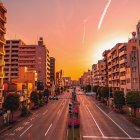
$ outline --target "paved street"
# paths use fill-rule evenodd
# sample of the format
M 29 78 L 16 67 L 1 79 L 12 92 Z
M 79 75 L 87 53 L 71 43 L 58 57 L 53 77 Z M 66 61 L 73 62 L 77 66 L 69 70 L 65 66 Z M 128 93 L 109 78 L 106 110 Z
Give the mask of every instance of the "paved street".
M 81 139 L 84 140 L 101 140 L 105 139 L 116 140 L 125 140 L 129 139 L 136 140 L 140 140 L 140 129 L 139 129 L 119 115 L 114 113 L 115 112 L 110 111 L 94 99 L 92 96 L 78 95 L 78 100 L 80 103 L 80 115 L 81 125 L 80 129 L 81 133 Z M 67 128 L 68 108 L 69 100 L 53 100 L 48 103 L 48 105 L 41 108 L 35 111 L 34 111 L 33 115 L 32 115 L 16 125 L 12 128 L 4 133 L 0 136 L 0 140 L 38 140 L 42 139 L 43 140 L 66 140 L 67 138 Z M 66 92 L 59 96 L 60 97 L 64 98 L 66 97 L 70 97 L 70 93 Z M 84 93 L 80 92 L 78 93 L 82 94 Z
M 67 132 L 67 128 L 68 106 L 69 100 L 51 100 L 53 101 L 49 101 L 48 105 L 41 108 L 35 111 L 34 114 L 29 117 L 22 122 L 18 123 L 17 125 L 0 136 L 0 140 L 20 140 L 18 139 L 25 140 L 65 140 Z M 59 96 L 62 97 L 69 97 L 70 95 L 70 93 L 66 93 L 62 95 Z
M 113 140 L 118 139 L 116 140 L 136 139 L 134 140 L 138 139 L 140 140 L 140 130 L 135 127 L 130 123 L 124 119 L 124 121 L 121 117 L 121 119 L 117 118 L 117 115 L 111 111 L 112 112 L 105 112 L 101 109 L 100 104 L 96 104 L 97 101 L 94 100 L 92 96 L 84 96 L 80 96 L 79 94 L 78 99 L 80 102 L 80 111 L 81 129 L 81 137 L 85 140 L 97 139 L 98 140 L 109 139 Z

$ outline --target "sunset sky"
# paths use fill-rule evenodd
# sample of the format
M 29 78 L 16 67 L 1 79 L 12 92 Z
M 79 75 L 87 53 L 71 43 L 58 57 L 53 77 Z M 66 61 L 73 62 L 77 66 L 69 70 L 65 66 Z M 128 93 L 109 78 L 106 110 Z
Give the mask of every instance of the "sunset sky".
M 131 31 L 135 31 L 136 25 L 140 18 L 140 0 L 112 0 L 108 8 L 106 12 L 100 29 L 98 29 L 99 22 L 105 8 L 110 0 L 2 0 L 8 12 L 7 15 L 7 32 L 6 39 L 21 39 L 27 44 L 36 44 L 38 37 L 42 36 L 47 46 L 50 51 L 50 55 L 56 57 L 57 70 L 63 69 L 66 76 L 71 76 L 74 80 L 81 76 L 83 72 L 88 70 L 93 63 L 97 63 L 98 60 L 102 58 L 102 52 L 106 49 L 112 48 L 116 43 L 121 42 L 126 42 L 131 35 Z

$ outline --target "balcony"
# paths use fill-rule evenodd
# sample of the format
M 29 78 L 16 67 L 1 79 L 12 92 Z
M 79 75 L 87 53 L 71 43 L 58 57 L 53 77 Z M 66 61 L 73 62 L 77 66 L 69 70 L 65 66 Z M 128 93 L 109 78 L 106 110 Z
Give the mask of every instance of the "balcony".
M 119 57 L 127 53 L 125 52 L 127 51 L 123 51 L 119 53 Z
M 114 55 L 112 55 L 112 59 L 114 59 L 118 57 L 118 55 L 116 54 Z
M 5 34 L 6 34 L 6 28 L 1 26 L 0 27 L 0 31 Z M 2 39 L 4 42 L 6 41 Z
M 119 83 L 115 83 L 114 82 L 113 87 L 120 87 L 120 84 Z
M 3 78 L 4 76 L 3 72 L 0 72 L 0 78 Z
M 4 14 L 0 12 L 0 18 L 2 22 L 6 23 L 6 19 L 7 20 Z
M 4 54 L 4 50 L 3 46 L 1 47 L 0 45 L 0 54 Z
M 120 80 L 126 80 L 126 76 L 120 76 Z
M 4 66 L 5 64 L 5 62 L 4 61 L 0 61 L 0 66 Z
M 116 62 L 112 62 L 112 66 L 114 66 L 120 63 L 117 61 Z
M 111 75 L 112 73 L 113 72 L 108 72 L 108 75 Z
M 120 68 L 120 72 L 122 72 L 126 71 L 126 68 L 124 67 L 122 68 Z
M 112 78 L 108 78 L 109 81 L 112 81 Z
M 121 60 L 119 60 L 119 64 L 122 64 L 126 62 L 126 59 L 125 58 Z
M 109 64 L 108 69 L 112 68 L 111 64 L 110 66 Z
M 14 48 L 12 47 L 11 51 L 12 50 L 18 51 L 20 49 L 18 47 Z

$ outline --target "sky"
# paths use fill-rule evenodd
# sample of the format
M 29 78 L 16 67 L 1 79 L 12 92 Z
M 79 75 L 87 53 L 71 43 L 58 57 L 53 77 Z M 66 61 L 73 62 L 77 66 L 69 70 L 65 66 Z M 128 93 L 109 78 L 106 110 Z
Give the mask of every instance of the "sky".
M 91 68 L 92 64 L 97 63 L 98 59 L 102 59 L 102 52 L 107 49 L 111 49 L 116 43 L 126 42 L 131 36 L 131 32 L 135 31 L 136 25 L 140 19 L 140 0 L 1 0 L 4 4 L 7 9 L 7 24 L 6 26 L 7 30 L 6 39 L 21 39 L 27 44 L 37 44 L 37 41 L 40 36 L 44 38 L 45 43 L 50 52 L 50 56 L 56 57 L 56 71 L 63 69 L 65 76 L 70 76 L 74 79 L 78 79 L 84 72 Z

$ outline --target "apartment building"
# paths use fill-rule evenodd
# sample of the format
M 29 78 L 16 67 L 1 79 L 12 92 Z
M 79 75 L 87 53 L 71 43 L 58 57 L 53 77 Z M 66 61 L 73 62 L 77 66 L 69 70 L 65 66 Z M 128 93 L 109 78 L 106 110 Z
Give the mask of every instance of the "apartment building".
M 105 81 L 104 72 L 105 62 L 104 64 L 103 60 L 99 60 L 97 64 L 97 72 L 99 83 L 99 85 L 104 86 Z
M 87 72 L 84 72 L 80 79 L 80 83 L 82 86 L 93 85 L 93 82 L 92 71 L 88 70 Z
M 5 68 L 4 66 L 5 76 L 4 81 L 9 82 L 9 84 L 12 80 L 13 79 L 18 78 L 18 72 L 19 62 L 18 64 L 19 60 L 19 47 L 20 45 L 24 45 L 25 43 L 21 40 L 6 40 L 5 50 L 5 54 L 4 58 L 5 62 Z
M 6 20 L 6 15 L 7 11 L 3 4 L 0 2 L 0 109 L 2 108 L 3 100 L 4 102 L 3 93 L 3 86 L 4 72 L 4 64 L 5 66 L 4 57 L 5 53 L 4 49 L 5 43 L 5 36 L 6 30 L 5 26 L 7 19 Z
M 97 73 L 97 64 L 93 64 L 92 67 L 93 79 L 93 85 L 99 85 L 99 81 Z
M 66 87 L 70 87 L 72 84 L 72 82 L 71 77 L 64 77 L 62 78 L 64 82 L 64 86 Z
M 55 58 L 54 57 L 50 57 L 50 78 L 51 86 L 54 82 L 55 84 Z
M 108 58 L 107 62 L 108 68 L 108 85 L 109 87 L 113 87 L 114 90 L 119 90 L 120 88 L 120 81 L 119 77 L 120 79 L 120 75 L 119 66 L 120 68 L 119 61 L 119 46 L 122 44 L 120 43 L 119 43 L 115 45 L 110 51 L 107 55 L 107 60 Z
M 47 56 L 46 54 L 46 84 L 49 89 L 51 83 L 50 78 L 50 60 L 49 51 L 46 47 Z
M 120 90 L 124 91 L 125 95 L 129 90 L 140 90 L 140 76 L 139 53 L 139 45 L 136 37 L 136 33 L 134 31 L 132 34 L 132 38 L 126 43 L 119 43 L 114 46 L 111 50 L 107 50 L 103 52 L 103 59 L 98 61 L 98 63 L 92 65 L 93 77 L 93 81 L 94 85 L 107 86 L 112 87 L 114 91 L 115 90 Z
M 18 60 L 19 67 L 26 67 L 30 70 L 36 70 L 36 71 L 38 75 L 38 81 L 42 81 L 43 82 L 45 87 L 47 86 L 48 88 L 50 85 L 50 64 L 49 51 L 44 44 L 43 39 L 42 37 L 41 37 L 38 42 L 38 45 L 21 45 L 19 48 L 19 62 Z
M 108 84 L 108 62 L 107 64 L 108 60 L 107 54 L 111 51 L 110 50 L 106 50 L 102 53 L 103 59 L 102 59 L 104 63 L 104 64 L 102 68 L 102 72 L 104 81 L 103 82 L 103 86 L 107 86 Z

